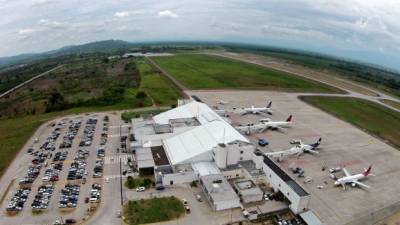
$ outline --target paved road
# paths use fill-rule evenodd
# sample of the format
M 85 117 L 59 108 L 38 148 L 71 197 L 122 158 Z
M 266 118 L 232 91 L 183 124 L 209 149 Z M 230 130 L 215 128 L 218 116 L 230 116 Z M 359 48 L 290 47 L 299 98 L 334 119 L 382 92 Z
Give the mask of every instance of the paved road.
M 33 77 L 30 79 L 12 88 L 1 94 L 0 93 L 0 98 L 4 97 L 10 94 L 20 88 L 32 82 L 37 79 L 38 79 L 47 74 L 60 68 L 64 66 L 65 65 L 60 65 L 56 67 L 38 75 Z
M 400 103 L 399 99 L 381 92 L 378 90 L 373 89 L 369 87 L 346 80 L 342 80 L 342 81 L 351 83 L 352 85 L 356 85 L 363 88 L 376 93 L 380 96 L 373 96 L 367 95 L 349 90 L 331 83 L 323 81 L 316 79 L 313 80 L 329 85 L 348 92 L 348 94 L 337 94 L 303 93 L 294 93 L 295 95 L 300 96 L 328 96 L 349 97 L 353 97 L 368 100 L 379 104 L 398 112 L 400 112 L 400 109 L 398 109 L 382 102 L 379 100 L 386 99 L 391 100 Z M 266 66 L 265 64 L 259 63 L 249 60 L 244 59 L 240 59 L 236 57 L 232 57 L 225 54 L 213 53 L 205 53 L 210 55 L 214 55 L 231 59 L 238 60 L 249 63 L 268 68 L 272 68 L 278 70 L 311 79 L 313 78 L 300 73 L 294 73 L 291 71 L 286 70 L 272 66 Z

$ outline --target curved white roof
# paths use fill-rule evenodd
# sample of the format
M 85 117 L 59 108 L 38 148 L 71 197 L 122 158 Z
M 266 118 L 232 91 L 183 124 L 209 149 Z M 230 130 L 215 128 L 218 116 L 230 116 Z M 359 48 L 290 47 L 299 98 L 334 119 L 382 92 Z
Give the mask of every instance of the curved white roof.
M 159 114 L 153 117 L 154 122 L 158 124 L 168 124 L 170 119 L 189 118 L 191 118 L 196 117 L 202 125 L 203 124 L 204 124 L 212 121 L 221 119 L 212 109 L 205 104 L 194 101 L 181 106 L 180 106 Z
M 177 164 L 188 163 L 196 158 L 211 152 L 212 148 L 221 143 L 230 143 L 236 141 L 249 142 L 248 140 L 210 108 L 206 104 L 197 102 L 192 102 L 187 104 L 157 115 L 153 119 L 158 123 L 168 123 L 168 119 L 174 119 L 188 117 L 197 117 L 201 124 L 201 125 L 189 130 L 163 140 L 163 144 L 170 161 L 173 165 Z

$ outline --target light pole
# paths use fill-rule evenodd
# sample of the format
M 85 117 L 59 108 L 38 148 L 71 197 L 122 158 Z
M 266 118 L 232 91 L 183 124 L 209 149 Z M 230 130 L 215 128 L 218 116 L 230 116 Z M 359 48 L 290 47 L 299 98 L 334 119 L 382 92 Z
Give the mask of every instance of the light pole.
M 122 191 L 123 193 L 122 184 L 122 163 L 121 158 L 119 158 L 120 172 L 120 188 L 121 204 L 122 207 L 123 203 L 123 197 L 122 193 L 123 195 Z

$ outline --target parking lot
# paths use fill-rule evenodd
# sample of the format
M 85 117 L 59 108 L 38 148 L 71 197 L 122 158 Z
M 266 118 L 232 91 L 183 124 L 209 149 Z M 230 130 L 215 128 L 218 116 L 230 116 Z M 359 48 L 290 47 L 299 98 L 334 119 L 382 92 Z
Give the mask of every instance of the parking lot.
M 111 114 L 100 113 L 90 115 L 65 117 L 48 123 L 40 128 L 38 130 L 20 153 L 2 178 L 2 188 L 11 185 L 1 206 L 1 224 L 52 224 L 58 220 L 80 221 L 84 218 L 88 218 L 88 207 L 93 206 L 102 206 L 101 201 L 108 194 L 102 193 L 105 185 L 110 185 L 110 177 L 119 176 L 119 157 L 125 162 L 128 157 L 126 153 L 121 157 L 117 151 L 120 146 L 120 133 L 122 129 L 127 134 L 127 128 L 123 129 L 119 126 L 122 122 L 119 114 Z M 120 208 L 118 202 L 120 196 L 115 194 L 115 189 L 104 188 L 117 200 L 116 208 Z M 105 164 L 105 159 L 109 160 Z
M 321 149 L 318 155 L 306 154 L 299 157 L 290 157 L 279 164 L 302 186 L 311 194 L 310 208 L 321 220 L 328 224 L 347 224 L 370 224 L 374 219 L 388 215 L 393 211 L 399 209 L 400 189 L 400 152 L 382 141 L 320 110 L 308 105 L 297 98 L 297 94 L 293 93 L 258 91 L 191 91 L 189 95 L 195 95 L 211 106 L 216 106 L 218 101 L 223 100 L 230 103 L 218 107 L 228 109 L 234 107 L 258 107 L 265 106 L 268 100 L 272 102 L 273 115 L 267 116 L 249 115 L 243 116 L 230 114 L 230 120 L 234 123 L 238 124 L 255 123 L 265 117 L 269 117 L 273 120 L 284 120 L 288 115 L 293 114 L 293 127 L 287 129 L 283 132 L 269 130 L 263 133 L 253 134 L 247 137 L 257 145 L 258 138 L 263 138 L 269 141 L 269 145 L 265 147 L 258 147 L 264 151 L 278 151 L 288 149 L 293 146 L 288 142 L 293 139 L 301 139 L 306 143 L 314 143 L 318 138 L 322 137 Z M 362 170 L 372 164 L 372 171 L 376 176 L 367 178 L 363 182 L 373 188 L 367 190 L 356 188 L 348 187 L 346 191 L 339 187 L 333 187 L 333 181 L 329 176 L 329 168 L 345 166 L 353 174 L 362 172 Z M 304 177 L 300 178 L 292 172 L 291 168 L 300 167 L 304 172 Z M 344 176 L 341 172 L 336 176 Z M 305 182 L 308 177 L 311 182 Z

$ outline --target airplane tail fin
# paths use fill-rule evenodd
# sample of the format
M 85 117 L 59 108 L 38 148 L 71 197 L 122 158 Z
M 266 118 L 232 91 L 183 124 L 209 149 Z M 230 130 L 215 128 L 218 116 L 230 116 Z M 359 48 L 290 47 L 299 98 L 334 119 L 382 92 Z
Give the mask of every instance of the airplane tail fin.
M 272 104 L 272 101 L 270 101 L 267 105 L 266 109 L 267 108 L 271 108 Z
M 292 115 L 291 115 L 287 118 L 286 122 L 291 122 L 292 118 Z
M 370 173 L 372 166 L 369 166 L 368 169 L 367 169 L 362 173 L 364 176 L 368 176 Z
M 310 145 L 314 148 L 317 148 L 320 144 L 322 140 L 321 136 L 316 143 Z

